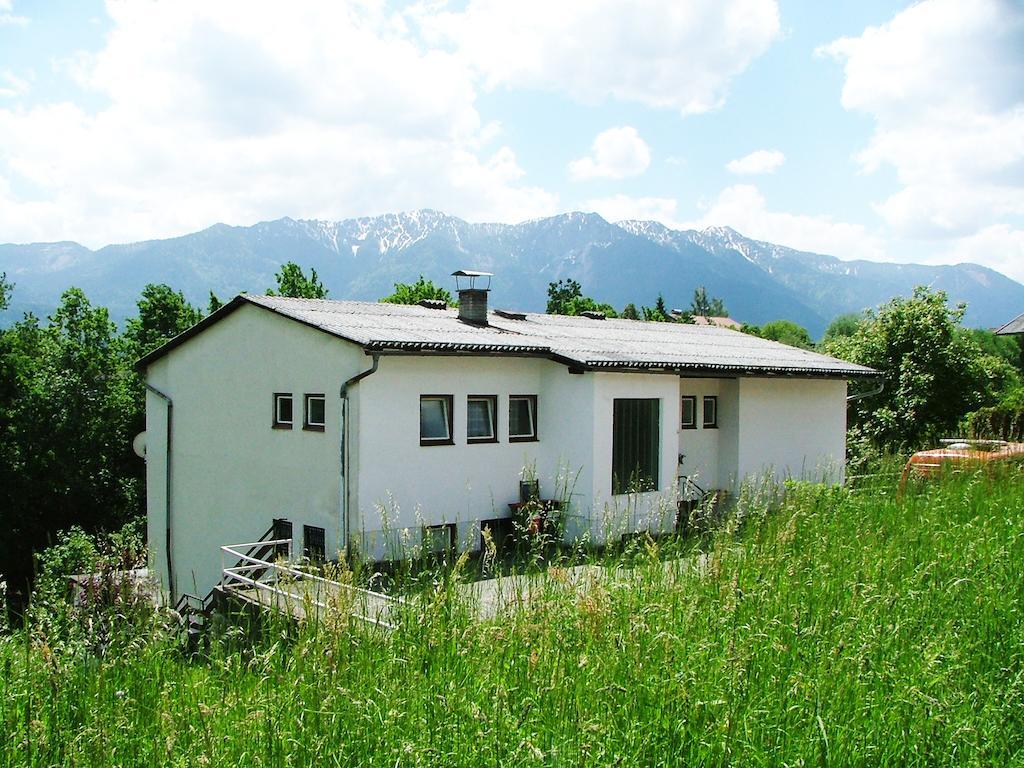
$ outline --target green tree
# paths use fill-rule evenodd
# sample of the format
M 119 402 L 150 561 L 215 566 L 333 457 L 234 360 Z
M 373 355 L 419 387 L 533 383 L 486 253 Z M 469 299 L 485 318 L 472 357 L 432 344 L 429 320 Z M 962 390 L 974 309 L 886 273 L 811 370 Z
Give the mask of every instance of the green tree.
M 728 312 L 721 298 L 709 296 L 704 286 L 700 286 L 695 289 L 690 311 L 694 316 L 717 317 L 728 317 Z
M 209 292 L 209 296 L 207 308 L 207 314 L 211 314 L 221 308 L 224 304 L 211 289 Z
M 823 343 L 832 341 L 839 338 L 853 336 L 867 319 L 865 313 L 847 313 L 835 317 L 827 328 L 822 338 Z
M 668 311 L 663 295 L 659 294 L 653 309 L 645 306 L 641 309 L 644 321 L 655 322 L 676 322 L 676 318 Z
M 637 320 L 641 318 L 635 305 L 630 301 L 623 309 L 620 316 L 625 319 Z
M 164 284 L 147 284 L 137 302 L 138 316 L 127 321 L 124 337 L 130 348 L 130 352 L 137 357 L 141 357 L 199 322 L 203 316 L 202 312 L 188 302 L 180 291 L 176 291 Z
M 911 298 L 895 298 L 875 312 L 869 312 L 854 334 L 832 338 L 822 345 L 825 351 L 843 359 L 875 368 L 885 374 L 885 388 L 881 394 L 852 403 L 848 416 L 852 440 L 864 439 L 879 448 L 899 451 L 915 449 L 953 432 L 964 415 L 982 406 L 995 403 L 1006 388 L 1013 385 L 1015 373 L 1005 361 L 985 354 L 975 341 L 959 327 L 965 307 L 949 308 L 945 292 L 918 287 Z
M 586 312 L 602 312 L 606 317 L 617 318 L 617 312 L 610 304 L 597 302 L 593 298 L 583 295 L 580 283 L 571 279 L 560 279 L 558 282 L 550 282 L 548 292 L 547 313 L 552 314 L 576 316 Z
M 276 273 L 277 290 L 267 289 L 267 295 L 297 298 L 323 299 L 327 297 L 329 291 L 321 284 L 315 269 L 311 269 L 310 277 L 306 277 L 300 266 L 290 261 L 282 265 L 280 272 Z
M 780 319 L 768 322 L 762 326 L 756 326 L 744 325 L 742 329 L 744 333 L 796 347 L 809 350 L 814 348 L 814 343 L 806 329 L 789 320 Z
M 379 300 L 383 303 L 414 305 L 424 300 L 443 301 L 450 305 L 454 303 L 450 292 L 443 288 L 435 285 L 431 280 L 425 280 L 421 274 L 417 281 L 411 284 L 405 283 L 395 283 L 393 293 Z

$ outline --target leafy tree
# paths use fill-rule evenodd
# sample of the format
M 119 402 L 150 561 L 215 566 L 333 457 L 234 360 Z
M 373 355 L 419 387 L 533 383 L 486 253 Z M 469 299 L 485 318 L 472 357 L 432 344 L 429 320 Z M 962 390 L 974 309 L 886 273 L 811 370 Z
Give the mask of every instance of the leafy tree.
M 945 292 L 917 287 L 912 298 L 897 298 L 882 306 L 877 313 L 869 312 L 853 335 L 834 337 L 822 345 L 825 351 L 838 357 L 875 368 L 885 374 L 885 388 L 881 394 L 852 403 L 848 418 L 853 442 L 863 439 L 880 448 L 899 451 L 917 448 L 952 433 L 963 416 L 979 407 L 997 402 L 1001 392 L 1014 384 L 1015 372 L 1005 361 L 986 354 L 970 336 L 962 332 L 959 326 L 965 307 L 949 308 Z
M 275 274 L 277 285 L 277 290 L 267 289 L 267 295 L 277 295 L 285 297 L 300 298 L 322 299 L 327 297 L 328 291 L 319 280 L 315 269 L 311 269 L 311 274 L 307 279 L 300 266 L 290 261 L 281 266 L 281 271 Z
M 32 572 L 31 553 L 45 545 L 56 532 L 75 524 L 87 530 L 116 526 L 141 510 L 141 462 L 131 452 L 130 443 L 139 422 L 135 393 L 138 381 L 131 369 L 132 360 L 105 309 L 92 306 L 80 289 L 70 289 L 63 294 L 60 304 L 45 326 L 30 314 L 0 335 L 0 527 L 6 534 L 0 538 L 0 562 L 15 589 L 22 585 Z
M 424 300 L 443 301 L 450 305 L 454 303 L 450 292 L 443 288 L 435 285 L 431 280 L 425 280 L 421 274 L 417 281 L 411 284 L 405 283 L 394 283 L 394 292 L 390 295 L 379 300 L 384 303 L 415 305 Z
M 629 319 L 636 320 L 640 319 L 640 316 L 635 305 L 630 301 L 623 309 L 620 316 L 625 319 Z
M 814 344 L 807 330 L 792 321 L 781 319 L 768 322 L 762 326 L 744 325 L 742 329 L 744 333 L 796 347 L 809 350 L 814 348 Z
M 592 298 L 583 295 L 580 283 L 571 279 L 560 279 L 559 281 L 550 283 L 548 291 L 547 314 L 554 314 L 576 316 L 588 311 L 604 313 L 608 317 L 617 317 L 617 313 L 612 305 L 605 303 L 599 303 Z
M 203 316 L 202 312 L 188 303 L 180 291 L 176 291 L 164 284 L 147 284 L 144 289 L 137 304 L 139 316 L 128 320 L 124 335 L 126 341 L 131 347 L 130 351 L 137 357 L 141 357 L 199 322 Z
M 695 289 L 690 311 L 694 316 L 716 317 L 728 317 L 728 312 L 721 298 L 709 296 L 704 286 L 700 286 Z
M 8 307 L 11 294 L 14 286 L 7 281 L 5 272 L 0 274 L 0 311 L 4 310 Z
M 853 336 L 867 319 L 864 313 L 848 313 L 840 315 L 833 319 L 823 335 L 822 342 L 828 342 L 838 338 Z

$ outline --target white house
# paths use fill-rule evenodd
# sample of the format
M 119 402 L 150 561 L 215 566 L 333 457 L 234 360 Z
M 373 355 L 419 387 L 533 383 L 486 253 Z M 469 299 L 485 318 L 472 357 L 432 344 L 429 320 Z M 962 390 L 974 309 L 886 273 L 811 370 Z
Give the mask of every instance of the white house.
M 679 476 L 689 476 L 705 489 L 734 489 L 743 478 L 758 473 L 841 481 L 845 449 L 847 379 L 875 376 L 871 369 L 717 327 L 487 310 L 487 290 L 472 288 L 460 292 L 460 309 L 242 295 L 140 361 L 147 383 L 147 494 L 149 538 L 162 583 L 172 595 L 205 593 L 220 580 L 220 545 L 256 540 L 278 518 L 290 520 L 297 548 L 328 558 L 343 550 L 380 560 L 399 555 L 401 546 L 448 537 L 459 548 L 478 549 L 482 522 L 508 519 L 524 473 L 538 477 L 541 497 L 568 496 L 567 530 L 599 543 L 630 530 L 672 528 Z

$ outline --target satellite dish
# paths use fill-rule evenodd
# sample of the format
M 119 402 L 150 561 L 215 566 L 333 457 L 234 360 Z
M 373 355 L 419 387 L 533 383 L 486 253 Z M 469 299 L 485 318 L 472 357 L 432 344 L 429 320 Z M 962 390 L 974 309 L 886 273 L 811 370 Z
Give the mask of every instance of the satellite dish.
M 143 431 L 136 435 L 132 442 L 132 448 L 135 454 L 141 458 L 146 458 L 146 431 Z

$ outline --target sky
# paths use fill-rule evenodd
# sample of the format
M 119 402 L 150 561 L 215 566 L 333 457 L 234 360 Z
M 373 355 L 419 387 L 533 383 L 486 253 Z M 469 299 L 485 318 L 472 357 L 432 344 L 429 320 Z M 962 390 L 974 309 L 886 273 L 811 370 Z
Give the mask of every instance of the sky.
M 731 227 L 750 237 L 849 259 L 936 263 L 979 262 L 1024 282 L 1024 3 L 1020 0 L 630 0 L 427 0 L 402 4 L 371 0 L 321 2 L 0 0 L 0 242 L 77 241 L 90 247 L 186 234 L 220 222 L 240 226 L 287 216 L 333 220 L 431 207 L 472 221 L 516 222 L 576 210 L 597 212 L 609 220 L 653 219 L 675 228 Z

